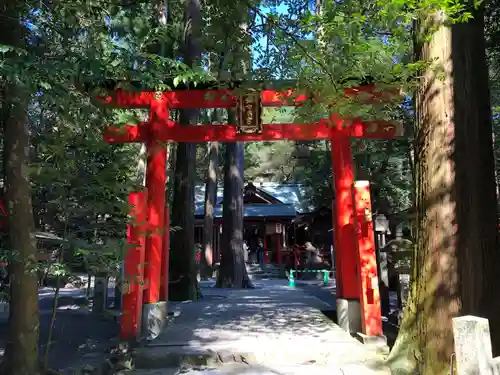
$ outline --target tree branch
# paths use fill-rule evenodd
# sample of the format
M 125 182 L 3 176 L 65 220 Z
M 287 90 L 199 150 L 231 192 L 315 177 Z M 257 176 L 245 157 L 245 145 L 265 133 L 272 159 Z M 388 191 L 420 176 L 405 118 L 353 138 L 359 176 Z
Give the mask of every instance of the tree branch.
M 336 84 L 336 80 L 328 69 L 326 65 L 320 61 L 314 56 L 310 54 L 308 50 L 301 44 L 299 39 L 285 28 L 281 26 L 266 15 L 260 10 L 248 2 L 246 2 L 247 6 L 262 18 L 262 19 L 276 27 L 287 37 L 292 40 L 295 45 L 304 52 L 306 58 L 307 58 L 313 63 L 320 67 L 330 79 L 331 84 L 337 89 Z

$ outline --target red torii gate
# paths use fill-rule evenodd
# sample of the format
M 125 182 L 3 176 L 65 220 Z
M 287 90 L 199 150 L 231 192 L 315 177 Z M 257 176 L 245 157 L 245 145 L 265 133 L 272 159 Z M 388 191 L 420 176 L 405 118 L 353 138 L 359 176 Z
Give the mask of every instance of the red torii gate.
M 123 297 L 123 312 L 121 323 L 121 335 L 124 340 L 136 338 L 141 327 L 142 306 L 168 300 L 168 265 L 169 241 L 165 194 L 167 153 L 161 142 L 169 141 L 184 142 L 237 142 L 283 140 L 330 140 L 336 199 L 333 210 L 334 236 L 336 254 L 337 310 L 340 326 L 352 332 L 360 332 L 372 336 L 382 336 L 380 304 L 374 242 L 371 223 L 371 204 L 368 184 L 355 186 L 350 138 L 386 139 L 395 138 L 402 135 L 402 127 L 385 121 L 342 120 L 337 114 L 315 123 L 299 124 L 261 124 L 261 107 L 300 106 L 311 97 L 291 90 L 260 90 L 239 96 L 234 90 L 190 90 L 159 92 L 148 91 L 128 92 L 118 89 L 108 96 L 99 96 L 100 100 L 112 106 L 122 108 L 150 108 L 149 120 L 138 125 L 128 125 L 118 128 L 110 126 L 105 133 L 105 140 L 112 143 L 135 142 L 146 142 L 148 152 L 145 191 L 131 193 L 129 199 L 136 222 L 129 225 L 128 242 L 134 246 L 127 254 L 124 267 L 128 285 Z M 238 124 L 216 125 L 190 125 L 180 124 L 169 119 L 169 110 L 189 108 L 237 108 L 239 115 Z M 361 93 L 370 100 L 384 100 L 387 93 L 379 91 L 375 85 L 365 85 L 344 90 L 347 96 L 355 96 Z

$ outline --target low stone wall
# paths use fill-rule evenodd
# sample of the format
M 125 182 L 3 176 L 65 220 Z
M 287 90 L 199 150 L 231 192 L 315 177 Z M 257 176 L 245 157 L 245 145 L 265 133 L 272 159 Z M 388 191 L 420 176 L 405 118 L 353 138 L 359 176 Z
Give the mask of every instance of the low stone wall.
M 473 316 L 461 316 L 453 319 L 453 332 L 455 344 L 455 356 L 456 372 L 452 375 L 500 375 L 500 357 L 493 358 L 490 334 L 489 323 L 487 319 Z

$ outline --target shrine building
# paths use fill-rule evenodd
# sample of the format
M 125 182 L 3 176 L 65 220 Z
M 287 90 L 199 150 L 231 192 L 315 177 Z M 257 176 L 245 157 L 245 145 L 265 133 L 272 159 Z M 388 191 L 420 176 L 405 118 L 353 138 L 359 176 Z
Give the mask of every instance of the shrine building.
M 244 239 L 250 248 L 255 247 L 259 240 L 266 253 L 266 263 L 282 264 L 283 250 L 296 244 L 302 245 L 309 240 L 317 246 L 321 246 L 329 249 L 332 242 L 331 223 L 331 209 L 327 209 L 328 213 L 324 215 L 324 207 L 316 211 L 311 200 L 311 189 L 301 184 L 282 184 L 271 182 L 250 182 L 245 185 L 243 198 L 244 208 Z M 201 244 L 203 240 L 203 232 L 205 185 L 196 185 L 195 190 L 195 242 Z M 219 186 L 217 193 L 217 203 L 214 216 L 214 259 L 220 259 L 220 250 L 223 220 L 222 210 L 223 202 L 223 187 Z

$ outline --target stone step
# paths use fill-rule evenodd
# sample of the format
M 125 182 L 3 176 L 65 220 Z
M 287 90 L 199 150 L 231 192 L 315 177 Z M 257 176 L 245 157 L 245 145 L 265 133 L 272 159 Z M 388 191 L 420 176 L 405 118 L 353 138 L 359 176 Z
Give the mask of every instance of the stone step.
M 265 272 L 281 272 L 282 270 L 282 266 L 272 265 L 247 265 L 247 270 L 254 272 L 264 271 Z
M 186 375 L 275 375 L 308 375 L 312 374 L 319 375 L 389 375 L 389 371 L 383 371 L 371 370 L 356 366 L 342 367 L 322 366 L 317 366 L 313 364 L 298 366 L 281 366 L 278 368 L 259 365 L 233 364 L 229 364 L 218 368 L 202 367 L 193 367 L 177 368 L 177 367 L 158 369 L 136 369 L 126 373 L 128 375 L 177 375 L 181 374 Z
M 134 351 L 134 356 L 135 368 L 140 369 L 184 368 L 195 368 L 204 367 L 217 368 L 225 364 L 232 363 L 240 363 L 244 364 L 255 363 L 255 359 L 251 353 L 235 353 L 224 350 L 215 351 L 217 350 L 193 348 L 188 346 L 146 346 L 138 348 Z
M 279 273 L 282 271 L 279 269 L 249 269 L 248 271 L 252 273 Z
M 280 275 L 269 275 L 265 274 L 267 275 L 256 276 L 254 275 L 249 275 L 249 279 L 252 280 L 260 280 L 277 279 L 281 279 Z
M 281 279 L 286 276 L 281 266 L 273 265 L 258 265 L 252 264 L 247 266 L 247 272 L 251 280 L 266 279 Z

